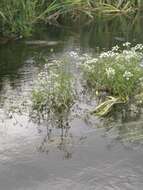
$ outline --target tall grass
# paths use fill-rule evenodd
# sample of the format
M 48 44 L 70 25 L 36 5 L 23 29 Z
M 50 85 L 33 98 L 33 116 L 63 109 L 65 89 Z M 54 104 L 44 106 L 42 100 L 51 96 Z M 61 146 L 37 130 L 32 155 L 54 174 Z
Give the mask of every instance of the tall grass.
M 46 20 L 47 17 L 59 8 L 59 4 L 54 1 L 51 3 L 47 3 L 47 1 L 45 0 L 1 0 L 0 3 L 0 29 L 1 35 L 7 36 L 12 35 L 21 35 L 26 36 L 30 35 L 33 28 L 33 25 L 41 20 Z
M 93 19 L 96 12 L 97 13 L 110 14 L 123 13 L 127 13 L 135 11 L 138 8 L 142 6 L 142 1 L 140 0 L 84 0 L 31 0 L 1 0 L 0 3 L 0 34 L 4 36 L 17 35 L 27 36 L 31 34 L 34 24 L 40 22 L 47 22 L 49 19 L 58 18 L 59 15 L 63 15 L 63 17 L 67 17 L 67 14 L 73 18 L 78 18 L 81 14 Z

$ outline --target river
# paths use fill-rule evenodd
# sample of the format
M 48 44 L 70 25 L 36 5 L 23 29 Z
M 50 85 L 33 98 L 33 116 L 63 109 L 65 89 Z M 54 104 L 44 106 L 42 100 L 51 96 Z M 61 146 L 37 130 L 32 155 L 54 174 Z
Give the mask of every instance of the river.
M 88 118 L 76 117 L 71 121 L 71 127 L 68 132 L 67 138 L 62 142 L 60 138 L 60 129 L 54 130 L 52 136 L 54 140 L 50 142 L 45 141 L 46 128 L 42 125 L 39 125 L 30 120 L 27 114 L 17 113 L 12 114 L 9 108 L 14 106 L 17 108 L 20 103 L 26 99 L 30 98 L 30 93 L 39 72 L 43 67 L 45 56 L 49 61 L 74 52 L 87 53 L 99 51 L 102 49 L 108 49 L 114 45 L 129 41 L 133 43 L 143 43 L 143 30 L 142 19 L 138 18 L 134 23 L 132 19 L 119 17 L 108 20 L 103 19 L 102 22 L 97 20 L 95 23 L 87 23 L 83 25 L 76 24 L 72 26 L 63 27 L 59 26 L 40 27 L 32 37 L 28 39 L 9 43 L 0 47 L 0 94 L 1 98 L 0 105 L 0 190 L 94 190 L 143 190 L 143 147 L 141 141 L 136 143 L 128 142 L 123 143 L 120 136 L 125 134 L 128 128 L 135 128 L 139 126 L 141 134 L 143 123 L 142 117 L 127 121 L 118 128 L 112 128 L 109 130 L 105 127 L 99 127 L 103 121 L 97 118 L 91 118 L 88 122 Z M 78 106 L 83 112 L 88 108 L 92 107 L 89 101 L 85 101 L 80 104 L 78 101 Z M 32 41 L 38 40 L 37 44 L 26 43 L 27 40 Z M 38 44 L 39 40 L 53 43 L 43 43 Z

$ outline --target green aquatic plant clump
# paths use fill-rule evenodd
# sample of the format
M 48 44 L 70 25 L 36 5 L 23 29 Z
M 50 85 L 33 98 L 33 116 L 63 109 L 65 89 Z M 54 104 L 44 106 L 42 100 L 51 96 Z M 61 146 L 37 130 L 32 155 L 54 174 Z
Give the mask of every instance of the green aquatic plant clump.
M 96 95 L 104 94 L 106 97 L 111 96 L 118 98 L 118 100 L 122 101 L 124 103 L 131 100 L 138 94 L 142 92 L 143 88 L 143 65 L 142 61 L 143 55 L 143 45 L 139 44 L 138 43 L 135 47 L 131 47 L 131 45 L 128 41 L 127 43 L 123 44 L 123 48 L 121 49 L 117 46 L 113 47 L 111 51 L 103 52 L 96 57 L 97 58 L 87 57 L 87 58 L 83 65 L 84 76 L 86 80 L 87 86 L 95 90 Z M 106 110 L 105 114 L 109 112 L 104 108 Z M 100 115 L 104 115 L 104 113 Z M 101 113 L 101 108 L 100 111 Z
M 67 117 L 74 102 L 74 98 L 73 81 L 71 75 L 62 68 L 62 62 L 59 61 L 59 67 L 53 68 L 52 67 L 51 71 L 47 63 L 45 66 L 45 70 L 39 74 L 39 77 L 36 85 L 35 88 L 32 93 L 32 99 L 33 105 L 32 109 L 36 111 L 38 114 L 42 116 L 42 119 L 46 119 L 61 118 Z M 62 69 L 59 68 L 61 67 Z

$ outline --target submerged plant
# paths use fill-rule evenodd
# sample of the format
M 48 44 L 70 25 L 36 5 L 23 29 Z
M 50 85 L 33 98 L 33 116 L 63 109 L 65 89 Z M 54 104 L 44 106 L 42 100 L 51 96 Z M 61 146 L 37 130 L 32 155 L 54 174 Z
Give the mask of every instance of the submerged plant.
M 106 52 L 102 52 L 96 59 L 94 58 L 88 58 L 84 63 L 82 67 L 83 67 L 84 75 L 87 83 L 89 87 L 95 89 L 96 94 L 102 94 L 102 92 L 108 96 L 112 96 L 118 99 L 124 103 L 133 99 L 135 95 L 140 93 L 141 91 L 142 93 L 142 79 L 143 73 L 142 62 L 141 62 L 143 55 L 142 50 L 143 52 L 143 46 L 140 44 L 136 45 L 135 47 L 131 47 L 131 43 L 127 43 L 123 44 L 123 49 L 121 49 L 117 46 L 113 47 L 112 50 Z M 106 110 L 105 114 L 111 108 L 114 103 L 114 101 L 110 100 L 106 100 L 106 102 L 102 103 L 100 109 L 103 108 L 104 107 L 103 111 L 100 110 L 99 115 L 105 115 L 104 112 L 105 107 L 107 109 Z M 98 111 L 99 109 L 95 110 Z
M 36 86 L 32 93 L 33 110 L 35 110 L 39 116 L 43 119 L 50 120 L 54 120 L 60 122 L 59 125 L 61 128 L 62 124 L 64 118 L 66 120 L 69 114 L 71 108 L 74 102 L 74 98 L 73 81 L 70 73 L 65 70 L 62 66 L 63 62 L 59 62 L 55 64 L 60 64 L 57 66 L 58 65 L 54 66 L 50 71 L 50 68 L 47 63 L 45 66 L 45 70 L 39 74 L 39 78 Z M 59 68 L 61 67 L 62 69 Z

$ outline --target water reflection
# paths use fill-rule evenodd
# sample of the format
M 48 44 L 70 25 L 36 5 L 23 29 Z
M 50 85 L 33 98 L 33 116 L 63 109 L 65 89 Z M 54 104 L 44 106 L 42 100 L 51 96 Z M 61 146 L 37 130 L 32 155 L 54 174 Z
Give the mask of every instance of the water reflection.
M 96 17 L 95 22 L 84 24 L 81 22 L 77 28 L 77 24 L 73 24 L 72 26 L 65 27 L 61 26 L 61 27 L 52 26 L 48 27 L 38 26 L 36 31 L 32 38 L 25 41 L 32 40 L 43 40 L 47 42 L 52 41 L 59 41 L 64 43 L 62 44 L 58 44 L 52 48 L 54 52 L 59 54 L 67 48 L 72 49 L 76 47 L 79 47 L 85 51 L 89 51 L 89 50 L 93 49 L 97 51 L 99 47 L 100 48 L 108 49 L 112 46 L 116 44 L 120 44 L 124 41 L 129 41 L 135 43 L 143 43 L 143 36 L 141 35 L 143 32 L 143 21 L 141 13 L 137 13 L 136 15 L 126 16 L 119 16 L 107 17 L 105 18 L 101 16 Z M 35 46 L 31 46 L 27 45 L 23 39 L 22 41 L 9 43 L 10 44 L 0 46 L 0 77 L 1 81 L 4 76 L 9 77 L 10 81 L 14 81 L 16 78 L 20 78 L 19 69 L 24 65 L 26 60 L 33 58 L 37 58 L 46 55 L 51 56 L 51 47 L 41 47 L 40 44 Z M 38 60 L 36 64 L 40 63 Z
M 109 120 L 104 126 L 103 121 L 86 113 L 96 105 L 96 103 L 91 103 L 92 98 L 88 98 L 82 92 L 75 108 L 79 117 L 74 119 L 70 124 L 70 127 L 54 128 L 47 127 L 47 123 L 39 125 L 29 120 L 29 115 L 7 112 L 8 105 L 18 107 L 18 105 L 25 107 L 23 104 L 24 98 L 29 99 L 33 84 L 37 77 L 39 70 L 43 69 L 43 63 L 45 59 L 53 59 L 54 56 L 60 57 L 66 52 L 74 51 L 79 46 L 82 52 L 88 52 L 97 50 L 97 47 L 102 48 L 108 48 L 116 43 L 122 43 L 122 41 L 130 41 L 143 42 L 142 32 L 143 33 L 142 17 L 134 18 L 135 20 L 124 17 L 116 17 L 108 20 L 97 18 L 95 23 L 90 24 L 76 28 L 73 26 L 65 29 L 52 27 L 52 29 L 48 28 L 44 28 L 42 34 L 41 31 L 33 37 L 37 40 L 59 40 L 64 41 L 63 46 L 54 47 L 54 51 L 52 54 L 49 47 L 38 47 L 25 45 L 24 41 L 0 47 L 0 93 L 1 97 L 5 97 L 1 106 L 0 111 L 0 164 L 1 168 L 0 173 L 0 183 L 3 190 L 34 189 L 40 190 L 51 189 L 76 189 L 95 190 L 95 188 L 102 189 L 142 189 L 143 174 L 142 167 L 142 147 L 140 146 L 138 150 L 129 150 L 124 148 L 119 140 L 127 140 L 132 141 L 134 136 L 136 141 L 139 137 L 143 140 L 143 121 L 140 112 L 136 113 L 130 112 L 116 113 L 114 120 Z M 78 72 L 74 70 L 78 80 L 79 78 Z M 77 79 L 77 88 L 81 87 Z M 101 130 L 96 128 L 105 126 Z M 67 163 L 65 160 L 71 160 Z
M 43 139 L 41 143 L 41 144 L 38 149 L 40 152 L 44 152 L 48 154 L 50 153 L 51 146 L 53 146 L 57 148 L 57 150 L 58 150 L 63 153 L 63 159 L 70 159 L 72 158 L 73 148 L 73 140 L 74 140 L 72 136 L 69 132 L 69 129 L 65 129 L 61 128 L 60 130 L 59 128 L 61 135 L 57 136 L 53 136 L 52 129 L 48 130 L 48 133 L 47 134 Z
M 143 43 L 143 36 L 141 35 L 143 31 L 143 21 L 142 16 L 139 12 L 135 15 L 127 16 L 124 15 L 112 16 L 104 18 L 105 17 L 101 16 L 96 17 L 96 19 L 94 23 L 89 23 L 89 24 L 82 27 L 81 28 L 80 38 L 81 46 L 85 48 L 85 47 L 90 48 L 97 50 L 97 47 L 104 49 L 108 49 L 117 44 L 119 45 L 123 43 L 124 42 L 129 41 L 136 44 L 137 43 Z
M 143 122 L 142 111 L 143 111 L 141 107 L 138 107 L 131 105 L 131 107 L 125 106 L 127 107 L 123 106 L 121 109 L 114 111 L 114 113 L 109 118 L 104 120 L 104 122 L 103 126 L 105 127 L 107 134 L 115 133 L 115 138 L 113 139 L 117 139 L 121 141 L 121 142 L 128 143 L 132 142 L 131 147 L 134 143 L 138 143 L 142 144 L 143 136 Z

